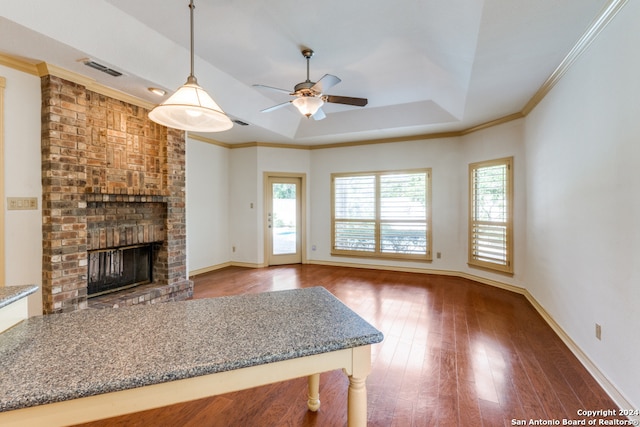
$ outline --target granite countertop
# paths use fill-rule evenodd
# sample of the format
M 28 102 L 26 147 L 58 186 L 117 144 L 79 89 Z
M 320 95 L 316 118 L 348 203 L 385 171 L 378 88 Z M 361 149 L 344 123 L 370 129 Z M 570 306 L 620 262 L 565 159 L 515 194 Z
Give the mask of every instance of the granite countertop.
M 0 411 L 10 410 L 154 384 L 381 342 L 383 335 L 322 287 L 310 288 L 246 295 L 97 310 L 86 310 L 27 319 L 0 335 Z
M 8 286 L 0 287 L 0 309 L 37 291 L 38 286 L 34 285 L 19 285 L 15 286 Z

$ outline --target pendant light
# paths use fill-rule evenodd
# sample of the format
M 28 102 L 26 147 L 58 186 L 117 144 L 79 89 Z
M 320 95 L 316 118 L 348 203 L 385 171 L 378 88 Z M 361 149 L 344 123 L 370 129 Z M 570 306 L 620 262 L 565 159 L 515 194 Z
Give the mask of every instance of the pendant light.
M 231 120 L 205 90 L 198 85 L 194 72 L 194 18 L 194 7 L 193 0 L 189 3 L 190 12 L 190 73 L 185 84 L 179 88 L 165 101 L 149 112 L 149 118 L 156 123 L 169 127 L 188 131 L 209 132 L 217 132 L 230 129 L 233 125 Z

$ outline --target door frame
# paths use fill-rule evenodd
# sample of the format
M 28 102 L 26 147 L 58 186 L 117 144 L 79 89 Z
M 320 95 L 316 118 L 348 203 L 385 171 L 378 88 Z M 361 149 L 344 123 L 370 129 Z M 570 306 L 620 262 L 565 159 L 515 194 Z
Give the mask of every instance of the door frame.
M 269 267 L 270 263 L 271 248 L 268 246 L 271 241 L 271 230 L 268 226 L 268 209 L 270 205 L 270 201 L 268 195 L 272 193 L 269 187 L 269 182 L 271 178 L 296 178 L 300 179 L 300 191 L 298 196 L 300 200 L 300 230 L 297 231 L 300 233 L 301 264 L 307 264 L 306 235 L 307 228 L 306 223 L 306 205 L 307 201 L 306 190 L 306 173 L 274 172 L 263 172 L 263 231 L 264 253 L 264 265 Z
M 5 207 L 4 202 L 5 198 L 4 165 L 4 136 L 5 132 L 4 127 L 4 90 L 6 86 L 6 78 L 1 76 L 0 77 L 0 165 L 2 165 L 2 173 L 0 173 L 0 288 L 6 286 L 5 265 L 5 241 L 6 237 L 5 230 Z

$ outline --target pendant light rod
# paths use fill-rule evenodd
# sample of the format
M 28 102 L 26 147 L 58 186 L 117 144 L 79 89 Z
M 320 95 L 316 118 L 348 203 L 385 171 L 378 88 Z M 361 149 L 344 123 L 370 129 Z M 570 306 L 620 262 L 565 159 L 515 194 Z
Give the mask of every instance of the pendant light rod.
M 194 69 L 194 12 L 195 6 L 192 0 L 190 0 L 189 8 L 190 10 L 190 77 L 195 78 Z

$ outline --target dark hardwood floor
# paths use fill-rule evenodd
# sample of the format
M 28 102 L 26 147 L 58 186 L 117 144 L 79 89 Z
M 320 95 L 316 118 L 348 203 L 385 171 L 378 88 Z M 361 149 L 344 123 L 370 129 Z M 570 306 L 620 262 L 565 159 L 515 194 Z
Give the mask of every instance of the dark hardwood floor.
M 322 285 L 385 334 L 384 342 L 373 346 L 372 371 L 367 381 L 369 426 L 512 426 L 519 420 L 542 420 L 585 419 L 577 414 L 578 410 L 615 409 L 613 402 L 523 296 L 461 278 L 420 274 L 312 265 L 294 265 L 261 269 L 228 268 L 194 277 L 196 299 Z M 320 391 L 321 407 L 317 414 L 306 410 L 306 379 L 299 379 L 87 424 L 87 426 L 346 426 L 346 397 L 348 380 L 341 370 L 322 374 Z

